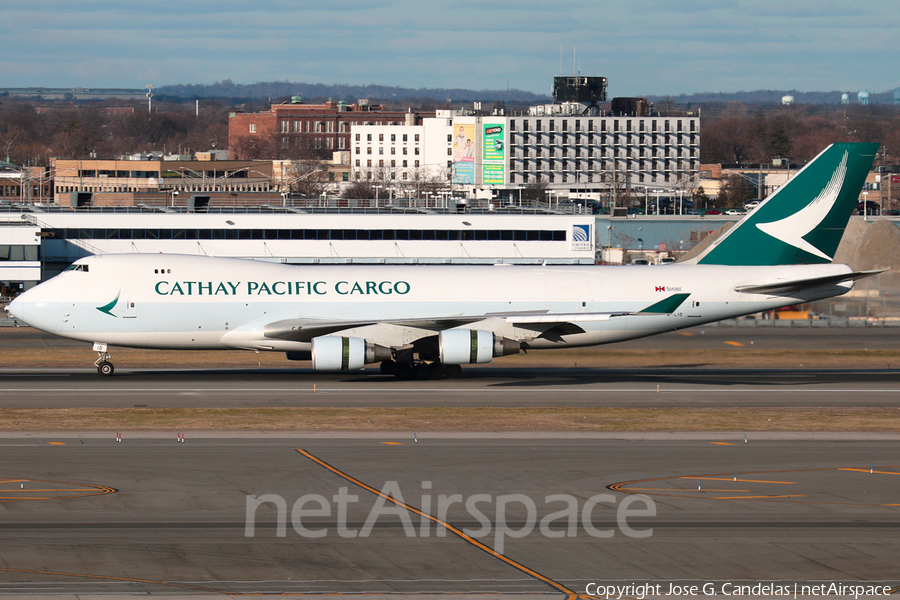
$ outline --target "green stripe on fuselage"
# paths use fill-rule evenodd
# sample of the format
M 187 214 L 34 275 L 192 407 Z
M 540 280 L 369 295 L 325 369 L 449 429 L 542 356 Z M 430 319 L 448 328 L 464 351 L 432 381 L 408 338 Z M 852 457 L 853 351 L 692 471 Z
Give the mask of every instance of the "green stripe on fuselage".
M 674 294 L 638 312 L 640 313 L 653 314 L 671 314 L 691 295 L 687 293 L 681 293 L 677 294 Z

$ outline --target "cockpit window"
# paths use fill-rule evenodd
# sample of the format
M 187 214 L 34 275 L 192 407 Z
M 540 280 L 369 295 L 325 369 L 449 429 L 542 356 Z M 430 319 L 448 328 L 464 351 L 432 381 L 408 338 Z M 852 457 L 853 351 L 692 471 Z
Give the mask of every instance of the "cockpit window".
M 75 271 L 88 272 L 88 265 L 84 264 L 72 264 L 66 268 L 65 271 Z

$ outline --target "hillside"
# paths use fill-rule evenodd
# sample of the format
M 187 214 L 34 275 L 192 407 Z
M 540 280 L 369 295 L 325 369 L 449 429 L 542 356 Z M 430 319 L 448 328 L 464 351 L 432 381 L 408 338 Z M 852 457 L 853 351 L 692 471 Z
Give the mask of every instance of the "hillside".
M 449 99 L 455 103 L 467 101 L 501 101 L 533 103 L 552 102 L 551 97 L 520 90 L 472 90 L 453 88 L 405 88 L 372 84 L 364 85 L 322 84 L 279 82 L 261 82 L 253 84 L 237 84 L 228 79 L 211 85 L 195 84 L 185 84 L 161 86 L 157 90 L 158 94 L 181 98 L 198 98 L 263 99 L 299 96 L 305 99 L 316 99 L 329 98 L 335 101 L 343 100 L 353 102 L 360 98 L 392 100 L 414 99 L 422 101 L 444 102 Z

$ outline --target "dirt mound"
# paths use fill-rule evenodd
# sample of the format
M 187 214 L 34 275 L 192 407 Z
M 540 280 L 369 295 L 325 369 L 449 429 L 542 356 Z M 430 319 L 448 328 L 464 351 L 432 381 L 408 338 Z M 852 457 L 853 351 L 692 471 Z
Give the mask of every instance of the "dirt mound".
M 878 276 L 860 281 L 857 285 L 858 289 L 900 290 L 900 228 L 891 221 L 881 220 L 870 222 L 854 219 L 858 223 L 863 223 L 864 233 L 855 245 L 853 239 L 842 241 L 835 258 L 835 262 L 848 264 L 855 270 L 891 269 L 891 270 Z
M 727 222 L 712 232 L 690 250 L 681 257 L 675 262 L 685 262 L 699 255 L 717 239 L 721 237 L 726 232 L 736 224 L 733 222 Z
M 894 222 L 886 220 L 867 221 L 860 217 L 852 217 L 849 222 L 835 255 L 834 262 L 840 264 L 847 264 L 857 271 L 866 270 L 889 269 L 890 271 L 874 277 L 862 280 L 856 284 L 857 289 L 900 290 L 900 228 Z M 715 241 L 727 232 L 735 224 L 730 222 L 716 229 L 702 241 L 680 258 L 678 262 L 684 262 L 699 255 Z
M 834 257 L 834 262 L 841 264 L 850 264 L 854 256 L 873 222 L 866 221 L 861 218 L 851 217 Z

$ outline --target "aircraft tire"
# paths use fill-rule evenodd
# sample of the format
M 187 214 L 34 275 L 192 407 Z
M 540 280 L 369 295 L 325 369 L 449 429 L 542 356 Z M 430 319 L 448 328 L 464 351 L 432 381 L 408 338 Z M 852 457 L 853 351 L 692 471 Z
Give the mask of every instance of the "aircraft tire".
M 421 363 L 413 366 L 412 373 L 412 378 L 419 381 L 423 381 L 429 379 L 431 371 L 428 365 Z
M 114 367 L 112 363 L 108 361 L 102 361 L 97 367 L 98 373 L 102 376 L 109 376 L 113 375 L 114 371 Z
M 459 365 L 444 365 L 444 376 L 447 378 L 454 378 L 461 377 L 463 373 L 463 368 Z
M 398 363 L 393 360 L 385 360 L 380 363 L 380 370 L 382 374 L 389 375 L 395 375 L 398 371 Z
M 444 378 L 448 375 L 444 365 L 439 362 L 433 362 L 425 367 L 427 375 L 427 379 L 432 380 L 436 380 Z
M 408 363 L 397 363 L 392 374 L 398 380 L 408 380 L 413 379 L 413 366 Z

